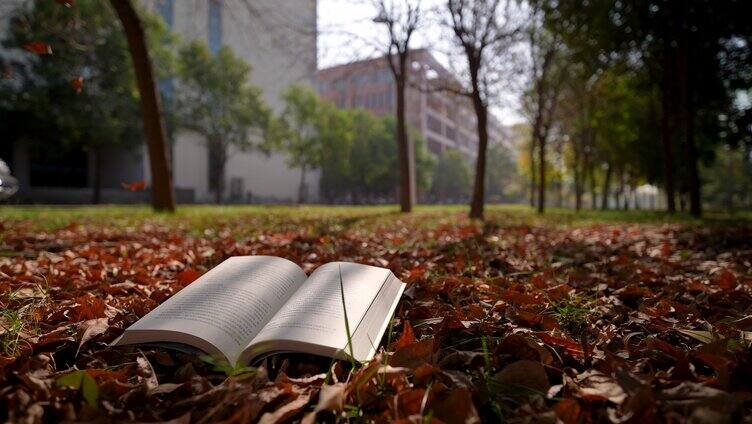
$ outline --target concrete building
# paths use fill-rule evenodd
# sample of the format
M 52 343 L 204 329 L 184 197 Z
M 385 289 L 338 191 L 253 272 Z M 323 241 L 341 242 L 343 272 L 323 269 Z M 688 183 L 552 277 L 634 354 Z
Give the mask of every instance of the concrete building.
M 411 81 L 406 90 L 406 116 L 408 124 L 420 133 L 430 151 L 438 155 L 448 149 L 456 149 L 472 161 L 477 155 L 478 141 L 475 114 L 470 100 L 466 97 L 439 89 L 439 85 L 458 84 L 457 80 L 431 54 L 427 49 L 418 49 L 410 52 Z M 340 108 L 363 108 L 371 111 L 378 115 L 394 114 L 396 109 L 395 84 L 386 58 L 381 57 L 344 64 L 317 71 L 317 90 L 322 97 L 333 102 Z M 506 130 L 493 115 L 489 115 L 489 144 L 505 142 L 508 138 Z
M 280 93 L 291 84 L 314 84 L 317 64 L 317 2 L 311 0 L 140 0 L 145 8 L 163 17 L 168 26 L 184 40 L 203 40 L 215 53 L 224 44 L 252 66 L 250 82 L 263 90 L 263 98 L 275 113 L 281 111 Z M 32 147 L 17 142 L 15 146 L 2 148 L 1 154 L 9 157 L 10 167 L 22 185 L 17 197 L 24 201 L 40 202 L 85 203 L 91 199 L 92 159 L 80 153 L 67 164 L 54 164 L 53 175 L 40 175 L 39 156 Z M 259 152 L 231 149 L 227 166 L 224 198 L 229 202 L 291 202 L 297 199 L 301 170 L 290 168 L 282 154 L 263 155 Z M 179 202 L 212 202 L 214 197 L 209 178 L 210 163 L 207 145 L 201 136 L 192 132 L 178 131 L 170 152 L 174 184 Z M 107 202 L 128 202 L 136 200 L 148 200 L 148 193 L 129 193 L 120 188 L 121 182 L 146 180 L 148 186 L 150 180 L 147 150 L 144 145 L 131 150 L 111 149 L 104 152 L 104 168 L 102 201 Z M 318 199 L 318 176 L 309 172 L 307 176 L 309 200 Z M 62 180 L 54 177 L 62 172 L 62 168 L 68 169 L 77 188 L 71 188 L 71 184 L 49 187 Z M 173 80 L 159 81 L 160 90 L 167 94 L 179 88 Z

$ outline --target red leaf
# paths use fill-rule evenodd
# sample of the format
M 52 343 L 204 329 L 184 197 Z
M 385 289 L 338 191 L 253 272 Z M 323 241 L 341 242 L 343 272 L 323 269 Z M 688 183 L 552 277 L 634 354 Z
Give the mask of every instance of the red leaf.
M 71 85 L 76 92 L 77 93 L 81 93 L 81 92 L 83 88 L 83 77 L 79 76 L 77 76 L 71 80 Z
M 121 187 L 129 191 L 133 192 L 138 191 L 145 190 L 146 185 L 145 181 L 139 181 L 137 182 L 129 183 L 125 182 L 121 183 Z
M 52 55 L 52 50 L 50 45 L 44 42 L 39 41 L 35 41 L 26 44 L 22 47 L 27 51 L 35 54 L 42 55 Z
M 576 399 L 569 398 L 561 400 L 554 405 L 553 409 L 559 419 L 565 424 L 576 424 L 580 422 L 579 416 L 581 412 L 581 408 L 578 401 Z
M 472 395 L 467 389 L 461 388 L 457 388 L 433 402 L 431 406 L 435 413 L 436 417 L 447 423 L 455 423 L 476 424 L 481 422 L 477 411 L 473 403 Z
M 105 313 L 106 305 L 103 300 L 97 298 L 90 294 L 81 296 L 76 299 L 77 304 L 73 312 L 73 320 L 76 321 L 88 320 L 105 317 Z
M 545 343 L 551 344 L 565 348 L 570 354 L 577 355 L 584 355 L 580 344 L 571 339 L 553 336 L 549 334 L 545 333 L 536 333 L 537 336 Z
M 406 320 L 403 325 L 403 332 L 398 340 L 395 345 L 395 350 L 399 350 L 417 342 L 415 335 L 410 322 Z
M 519 360 L 508 365 L 494 377 L 501 382 L 507 385 L 522 387 L 531 389 L 543 394 L 546 394 L 550 386 L 545 370 L 540 362 L 528 360 Z
M 201 276 L 202 274 L 198 271 L 192 268 L 184 270 L 177 274 L 177 280 L 181 285 L 185 286 L 191 283 Z
M 399 349 L 393 354 L 390 361 L 390 365 L 401 367 L 415 368 L 425 362 L 432 362 L 434 351 L 434 342 L 433 338 L 428 338 Z
M 713 282 L 716 285 L 720 288 L 726 290 L 733 290 L 736 286 L 736 277 L 733 273 L 725 269 L 718 273 Z

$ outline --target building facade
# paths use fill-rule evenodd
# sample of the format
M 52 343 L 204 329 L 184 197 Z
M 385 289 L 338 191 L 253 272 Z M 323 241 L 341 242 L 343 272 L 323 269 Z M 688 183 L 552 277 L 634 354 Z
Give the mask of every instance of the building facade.
M 183 40 L 203 40 L 214 53 L 225 45 L 251 66 L 250 82 L 262 89 L 264 99 L 274 112 L 280 112 L 283 106 L 279 96 L 291 84 L 314 85 L 317 65 L 317 2 L 312 0 L 139 0 L 144 8 L 162 17 L 168 26 Z M 91 201 L 93 162 L 90 153 L 77 152 L 63 162 L 45 163 L 45 155 L 25 143 L 6 143 L 0 134 L 0 157 L 9 162 L 13 173 L 19 179 L 20 189 L 17 197 L 20 202 L 85 203 Z M 230 203 L 291 202 L 297 200 L 301 171 L 288 166 L 285 155 L 277 153 L 268 156 L 253 150 L 247 151 L 231 148 L 226 166 L 224 199 Z M 210 166 L 209 150 L 203 137 L 193 132 L 177 130 L 169 151 L 174 184 L 179 202 L 211 202 L 215 197 L 210 182 Z M 148 193 L 124 191 L 120 186 L 122 182 L 145 181 L 150 186 L 150 171 L 146 143 L 132 149 L 106 148 L 101 152 L 104 172 L 101 177 L 103 202 L 121 202 L 148 201 Z M 308 200 L 318 199 L 318 175 L 307 172 Z M 168 96 L 180 87 L 174 80 L 160 80 L 158 86 L 163 95 Z M 15 7 L 23 5 L 22 0 L 11 0 Z
M 459 84 L 456 80 L 431 54 L 426 48 L 410 51 L 410 82 L 406 89 L 406 118 L 408 125 L 420 133 L 430 151 L 438 155 L 449 149 L 456 149 L 471 161 L 477 156 L 478 144 L 475 113 L 469 98 L 440 88 L 446 83 Z M 344 64 L 317 71 L 317 90 L 323 98 L 333 102 L 340 108 L 364 108 L 378 115 L 393 115 L 396 109 L 395 84 L 387 59 L 382 57 Z M 506 130 L 493 115 L 489 114 L 489 144 L 505 142 L 508 138 Z

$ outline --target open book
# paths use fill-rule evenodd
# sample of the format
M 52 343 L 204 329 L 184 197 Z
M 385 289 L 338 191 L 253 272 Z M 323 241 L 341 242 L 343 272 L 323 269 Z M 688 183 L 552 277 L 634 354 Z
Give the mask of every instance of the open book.
M 146 343 L 176 343 L 186 345 L 225 359 L 231 364 L 250 363 L 256 359 L 277 352 L 299 352 L 346 359 L 350 353 L 346 321 L 349 325 L 353 356 L 358 362 L 372 359 L 405 287 L 388 269 L 346 262 L 334 262 L 321 265 L 308 278 L 299 266 L 283 258 L 268 256 L 240 256 L 227 259 L 130 326 L 113 344 L 118 345 Z

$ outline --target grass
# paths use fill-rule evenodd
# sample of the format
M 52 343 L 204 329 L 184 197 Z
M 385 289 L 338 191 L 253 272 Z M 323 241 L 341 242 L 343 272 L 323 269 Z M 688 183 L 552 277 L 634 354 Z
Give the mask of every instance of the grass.
M 116 205 L 64 206 L 32 205 L 28 206 L 2 205 L 0 209 L 0 223 L 4 223 L 6 228 L 21 223 L 31 230 L 54 230 L 72 224 L 104 224 L 121 227 L 136 226 L 146 221 L 170 225 L 184 226 L 190 229 L 216 229 L 235 221 L 244 222 L 243 231 L 250 233 L 259 228 L 273 228 L 279 231 L 304 229 L 313 234 L 335 233 L 353 227 L 366 228 L 397 219 L 409 219 L 411 228 L 426 228 L 444 220 L 464 219 L 468 209 L 466 205 L 423 205 L 416 207 L 415 213 L 406 218 L 399 213 L 396 205 L 353 206 L 306 205 L 302 206 L 258 205 L 181 205 L 175 214 L 155 213 L 146 205 Z M 547 225 L 566 226 L 601 223 L 679 223 L 700 225 L 705 224 L 743 222 L 752 222 L 752 211 L 743 211 L 732 215 L 720 212 L 707 212 L 705 218 L 697 219 L 685 214 L 670 215 L 660 211 L 615 211 L 585 210 L 578 212 L 570 209 L 550 208 L 542 216 L 526 205 L 487 205 L 486 216 L 489 221 L 502 222 L 506 225 L 521 225 L 540 226 Z
M 338 265 L 339 275 L 339 280 L 341 299 L 343 310 L 343 316 L 345 327 L 347 339 L 347 347 L 349 351 L 349 359 L 354 370 L 357 366 L 356 361 L 354 354 L 352 340 L 352 333 L 350 329 L 349 320 L 347 314 L 345 296 L 341 269 L 341 265 Z
M 592 314 L 592 310 L 588 308 L 580 306 L 572 302 L 566 301 L 555 306 L 553 313 L 560 325 L 573 336 L 579 337 L 585 329 L 588 323 L 588 319 Z
M 7 356 L 16 356 L 26 341 L 27 337 L 35 335 L 39 332 L 39 325 L 36 311 L 48 301 L 48 288 L 38 284 L 35 288 L 27 288 L 19 290 L 15 290 L 0 294 L 0 355 Z
M 22 331 L 26 325 L 24 320 L 19 311 L 8 309 L 2 309 L 0 312 L 0 353 L 4 356 L 14 356 L 17 354 L 22 342 Z

